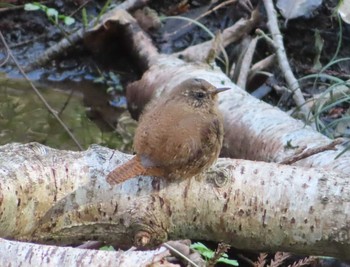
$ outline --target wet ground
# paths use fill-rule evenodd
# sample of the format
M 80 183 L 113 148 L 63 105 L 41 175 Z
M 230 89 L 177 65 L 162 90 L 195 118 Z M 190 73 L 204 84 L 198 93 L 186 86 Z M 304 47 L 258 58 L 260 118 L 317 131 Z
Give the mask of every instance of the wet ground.
M 103 88 L 89 81 L 73 82 L 59 82 L 51 83 L 42 81 L 37 83 L 38 88 L 46 100 L 50 105 L 59 115 L 73 133 L 81 145 L 85 149 L 91 144 L 95 143 L 111 147 L 116 147 L 125 151 L 131 151 L 132 129 L 122 129 L 129 126 L 127 121 L 124 117 L 125 108 L 116 109 L 108 105 L 108 100 Z M 3 77 L 0 80 L 0 144 L 5 144 L 11 142 L 18 142 L 25 143 L 35 141 L 53 147 L 71 150 L 78 150 L 78 148 L 59 123 L 49 113 L 46 108 L 33 91 L 24 80 L 14 79 L 10 79 Z M 115 118 L 121 118 L 121 122 L 117 130 L 113 130 L 115 125 L 117 125 Z M 131 120 L 131 125 L 136 125 Z M 101 112 L 106 116 L 100 116 Z M 107 122 L 105 118 L 111 119 Z
M 91 144 L 99 144 L 131 153 L 133 132 L 137 122 L 132 120 L 126 111 L 126 100 L 124 96 L 124 85 L 126 80 L 135 79 L 134 72 L 125 57 L 111 56 L 107 54 L 102 57 L 87 50 L 82 42 L 71 50 L 43 67 L 27 72 L 28 76 L 40 90 L 47 102 L 51 105 L 75 136 L 83 148 L 87 148 Z M 39 142 L 55 148 L 78 150 L 78 148 L 61 126 L 48 111 L 28 83 L 19 72 L 12 60 L 6 59 L 7 54 L 3 44 L 0 44 L 0 63 L 4 62 L 0 68 L 0 145 L 12 142 Z M 47 49 L 62 38 L 62 32 L 60 28 L 50 23 L 43 12 L 33 12 L 23 11 L 23 8 L 10 8 L 6 10 L 0 10 L 0 29 L 15 58 L 23 68 L 33 61 Z M 82 25 L 78 21 L 73 27 L 61 25 L 66 31 L 72 32 Z M 59 1 L 55 2 L 62 7 L 62 13 L 65 9 L 70 10 L 77 6 L 65 5 Z

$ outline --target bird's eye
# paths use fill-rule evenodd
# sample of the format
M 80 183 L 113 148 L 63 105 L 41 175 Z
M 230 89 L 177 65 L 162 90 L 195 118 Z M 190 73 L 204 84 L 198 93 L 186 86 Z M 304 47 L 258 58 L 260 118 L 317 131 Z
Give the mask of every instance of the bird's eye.
M 205 98 L 206 94 L 203 92 L 198 91 L 200 92 L 195 92 L 195 96 L 197 99 L 201 99 Z

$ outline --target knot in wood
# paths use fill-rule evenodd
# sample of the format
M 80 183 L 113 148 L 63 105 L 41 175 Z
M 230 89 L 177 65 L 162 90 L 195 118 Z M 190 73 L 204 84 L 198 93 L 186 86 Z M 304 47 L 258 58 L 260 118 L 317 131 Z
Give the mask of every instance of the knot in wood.
M 321 199 L 321 203 L 325 205 L 329 203 L 329 198 L 326 196 L 322 196 Z
M 142 223 L 139 221 L 131 226 L 132 232 L 134 235 L 133 242 L 134 246 L 142 248 L 151 247 L 158 245 L 166 241 L 168 237 L 167 232 L 160 226 L 163 221 L 165 224 L 165 220 L 161 221 L 148 220 L 146 224 L 146 222 Z
M 229 178 L 229 174 L 228 171 L 222 168 L 219 168 L 215 166 L 211 168 L 207 173 L 209 181 L 213 183 L 216 187 L 220 188 L 225 186 L 227 183 Z
M 134 237 L 134 245 L 137 247 L 145 247 L 150 244 L 151 238 L 151 234 L 145 231 L 140 231 L 136 233 Z

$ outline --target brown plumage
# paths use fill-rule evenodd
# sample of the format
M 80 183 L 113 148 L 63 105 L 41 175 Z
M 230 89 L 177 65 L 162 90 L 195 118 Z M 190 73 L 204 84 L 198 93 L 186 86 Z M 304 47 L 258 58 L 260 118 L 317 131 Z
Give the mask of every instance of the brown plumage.
M 117 184 L 136 176 L 141 175 L 145 175 L 158 176 L 168 178 L 188 178 L 198 174 L 212 165 L 218 157 L 223 141 L 223 126 L 222 117 L 217 107 L 217 94 L 230 88 L 216 88 L 205 80 L 201 79 L 188 79 L 180 84 L 170 92 L 149 104 L 142 115 L 134 137 L 134 148 L 136 152 L 136 156 L 129 161 L 113 170 L 107 177 L 108 184 Z

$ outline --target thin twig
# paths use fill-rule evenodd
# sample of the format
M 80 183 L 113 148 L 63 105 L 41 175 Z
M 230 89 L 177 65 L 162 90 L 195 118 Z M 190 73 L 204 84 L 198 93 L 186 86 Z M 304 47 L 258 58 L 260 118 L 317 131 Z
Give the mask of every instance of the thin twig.
M 71 13 L 70 12 L 69 16 L 72 17 L 78 12 L 81 10 L 93 0 L 88 0 L 83 3 L 75 10 Z
M 3 13 L 10 11 L 16 10 L 23 9 L 24 6 L 22 5 L 16 5 L 8 4 L 8 7 L 0 8 L 0 14 Z
M 10 55 L 8 51 L 8 50 L 7 48 L 5 52 L 6 56 L 5 58 L 2 63 L 1 61 L 0 63 L 0 67 L 1 67 L 7 63 L 10 57 Z
M 295 102 L 298 106 L 306 119 L 311 115 L 311 111 L 305 104 L 305 100 L 300 88 L 299 84 L 292 71 L 288 61 L 283 42 L 283 38 L 278 26 L 278 23 L 275 9 L 272 0 L 263 0 L 265 8 L 267 13 L 268 21 L 268 27 L 272 36 L 279 64 L 281 69 L 285 76 L 286 81 L 290 89 L 293 93 L 293 98 Z
M 214 8 L 210 9 L 202 14 L 193 19 L 189 19 L 191 20 L 175 30 L 175 31 L 167 35 L 167 38 L 171 37 L 177 34 L 183 30 L 184 29 L 190 26 L 193 22 L 190 22 L 193 21 L 198 21 L 206 16 L 223 7 L 232 3 L 234 3 L 238 1 L 236 0 L 229 0 L 217 5 Z M 170 16 L 170 18 L 173 17 L 178 17 L 176 16 Z
M 66 100 L 59 112 L 57 113 L 59 117 L 60 116 L 61 116 L 63 112 L 68 105 L 73 95 L 75 90 L 73 89 L 75 88 L 72 88 L 69 95 Z
M 199 267 L 199 266 L 185 255 L 176 249 L 172 246 L 166 243 L 164 243 L 161 245 L 172 251 L 189 262 L 189 263 L 195 267 Z
M 256 37 L 251 40 L 245 53 L 243 58 L 241 67 L 240 68 L 240 72 L 237 81 L 237 85 L 244 90 L 246 89 L 247 79 L 250 67 L 252 63 L 253 57 L 257 43 L 259 37 Z
M 35 43 L 34 42 L 44 38 L 45 37 L 47 36 L 44 34 L 42 34 L 32 39 L 24 41 L 19 43 L 16 43 L 8 46 L 12 49 L 26 45 L 31 43 Z
M 258 27 L 255 31 L 255 33 L 263 37 L 267 42 L 267 43 L 273 47 L 275 47 L 275 43 L 274 42 L 264 31 L 259 28 Z
M 249 265 L 247 266 L 250 266 L 255 267 L 255 263 L 250 259 L 246 256 L 244 256 L 244 255 L 240 253 L 235 256 L 242 261 L 243 261 Z M 245 266 L 245 264 L 242 265 Z M 263 265 L 262 267 L 264 267 Z
M 23 70 L 18 62 L 12 53 L 1 31 L 0 32 L 0 38 L 4 45 L 7 51 L 7 52 L 12 59 L 19 70 L 20 72 L 24 77 L 30 85 L 36 94 L 43 103 L 47 109 L 55 118 L 61 125 L 63 128 L 75 143 L 80 150 L 83 150 L 83 148 L 80 144 L 76 138 L 66 125 L 57 114 L 57 112 L 52 108 L 32 82 Z
M 204 17 L 221 8 L 227 5 L 237 2 L 237 0 L 229 0 L 224 2 L 223 2 L 219 4 L 213 8 L 202 14 L 194 19 L 194 20 L 198 20 Z
M 222 35 L 222 46 L 225 47 L 234 42 L 240 39 L 249 32 L 255 27 L 259 20 L 259 13 L 256 9 L 252 13 L 251 18 L 247 19 L 247 20 L 242 18 L 233 25 L 223 30 Z M 212 40 L 195 45 L 191 46 L 179 52 L 171 54 L 176 57 L 180 56 L 187 61 L 199 61 L 204 62 L 208 54 L 208 52 L 211 48 L 211 44 Z
M 335 146 L 340 144 L 344 142 L 344 140 L 340 138 L 334 140 L 330 143 L 325 145 L 313 148 L 307 149 L 306 151 L 302 151 L 298 153 L 283 160 L 278 163 L 283 164 L 289 165 L 294 163 L 300 160 L 307 158 L 311 156 L 319 153 L 325 151 L 330 150 L 334 150 L 336 149 Z
M 258 72 L 266 69 L 272 65 L 275 61 L 276 55 L 274 54 L 272 54 L 259 61 L 252 65 L 252 66 L 249 73 L 249 78 L 248 78 L 249 80 L 252 76 L 253 75 Z

